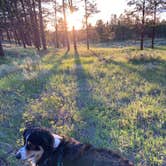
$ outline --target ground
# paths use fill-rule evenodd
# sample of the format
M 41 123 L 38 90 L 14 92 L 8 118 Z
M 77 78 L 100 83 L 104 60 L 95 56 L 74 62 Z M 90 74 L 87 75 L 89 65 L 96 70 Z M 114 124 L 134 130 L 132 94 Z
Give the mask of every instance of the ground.
M 81 141 L 90 143 L 97 147 L 109 148 L 118 151 L 135 163 L 135 165 L 141 166 L 146 165 L 166 165 L 166 151 L 165 147 L 166 139 L 166 47 L 157 47 L 154 51 L 150 49 L 146 49 L 142 52 L 135 47 L 111 48 L 105 48 L 93 47 L 90 51 L 86 51 L 86 47 L 80 47 L 77 54 L 72 51 L 66 53 L 64 49 L 56 50 L 50 47 L 47 51 L 37 52 L 32 48 L 24 49 L 7 45 L 5 47 L 6 57 L 0 59 L 0 158 L 0 165 L 6 162 L 13 166 L 20 166 L 25 164 L 18 162 L 14 156 L 16 149 L 22 145 L 22 139 L 21 135 L 24 128 L 29 125 L 40 126 L 46 127 L 58 134 L 71 136 Z

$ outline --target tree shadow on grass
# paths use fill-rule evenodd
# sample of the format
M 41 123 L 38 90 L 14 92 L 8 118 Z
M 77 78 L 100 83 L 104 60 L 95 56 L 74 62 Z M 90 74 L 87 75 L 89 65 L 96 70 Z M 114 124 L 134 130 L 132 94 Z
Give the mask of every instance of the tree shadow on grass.
M 40 50 L 37 52 L 40 56 L 44 56 L 49 53 L 49 52 L 48 48 L 47 50 Z
M 150 62 L 143 63 L 139 61 L 133 63 L 131 62 L 132 65 L 131 65 L 127 63 L 119 62 L 113 60 L 109 60 L 111 61 L 109 62 L 119 66 L 123 69 L 130 71 L 128 72 L 133 72 L 137 74 L 150 83 L 154 83 L 160 86 L 165 87 L 166 87 L 166 61 L 162 60 L 153 60 L 153 62 L 149 61 Z
M 85 142 L 85 141 L 93 144 L 98 147 L 110 142 L 110 139 L 109 132 L 104 132 L 103 130 L 105 126 L 103 126 L 101 120 L 98 115 L 103 113 L 101 112 L 105 111 L 105 106 L 102 102 L 97 99 L 95 99 L 92 93 L 93 90 L 88 81 L 89 80 L 91 79 L 90 76 L 83 67 L 80 57 L 81 56 L 77 53 L 76 52 L 74 56 L 75 60 L 75 74 L 77 83 L 76 96 L 76 110 L 81 119 L 75 124 L 74 135 L 77 139 Z M 103 139 L 104 136 L 104 141 Z
M 54 66 L 49 70 L 45 72 L 40 72 L 36 78 L 30 80 L 26 80 L 23 84 L 24 85 L 23 94 L 26 94 L 27 97 L 25 98 L 29 101 L 34 100 L 38 101 L 38 100 L 40 101 L 43 94 L 46 94 L 51 95 L 52 92 L 48 91 L 47 86 L 50 82 L 50 78 L 55 75 L 60 73 L 59 72 L 58 68 L 59 69 L 63 61 L 64 60 L 65 60 L 68 55 L 68 51 L 64 53 L 65 54 L 61 56 L 56 60 L 54 60 L 50 57 L 49 56 L 47 60 L 50 62 L 47 62 L 47 64 L 52 62 L 55 61 L 54 64 Z M 27 119 L 23 118 L 24 120 L 24 124 L 25 128 L 27 125 L 33 126 L 37 125 L 39 126 L 43 124 L 42 122 L 46 119 L 42 119 L 41 121 L 41 116 L 40 114 L 36 114 L 36 116 L 34 112 L 35 119 L 34 117 L 33 121 L 31 118 Z M 31 110 L 26 114 L 30 116 L 33 115 L 33 110 Z M 27 102 L 27 108 L 30 108 Z M 37 109 L 36 111 L 38 111 Z
M 122 62 L 113 60 L 112 58 L 106 59 L 100 55 L 96 53 L 97 52 L 91 50 L 92 54 L 100 61 L 106 64 L 111 64 L 111 63 L 118 66 L 122 68 L 122 70 L 127 70 L 128 72 L 132 72 L 136 73 L 144 79 L 148 81 L 150 83 L 154 83 L 160 86 L 165 87 L 166 87 L 166 62 L 165 60 L 158 57 L 156 58 L 150 57 L 141 57 L 138 59 L 129 59 L 129 61 L 127 62 Z
M 7 160 L 8 156 L 9 156 L 14 153 L 16 140 L 20 137 L 19 131 L 21 127 L 21 126 L 25 126 L 25 122 L 23 121 L 22 117 L 25 112 L 25 108 L 28 106 L 29 102 L 40 97 L 41 94 L 45 92 L 47 83 L 51 80 L 48 79 L 53 75 L 55 74 L 63 60 L 65 59 L 68 54 L 68 52 L 65 53 L 65 54 L 59 57 L 54 65 L 49 71 L 42 73 L 42 72 L 32 79 L 28 80 L 19 80 L 19 76 L 16 75 L 12 76 L 10 81 L 8 89 L 0 89 L 0 95 L 1 95 L 0 99 L 1 109 L 0 113 L 2 118 L 0 122 L 0 143 L 6 143 L 12 146 L 12 151 L 10 148 L 9 150 L 10 152 L 6 151 L 5 154 L 2 150 L 2 155 L 1 157 Z
M 18 97 L 23 99 L 21 102 L 18 98 L 18 102 L 19 104 L 23 102 L 23 105 L 24 107 L 26 103 L 32 99 L 35 99 L 39 97 L 46 89 L 45 89 L 48 82 L 50 81 L 49 78 L 56 73 L 56 72 L 63 60 L 64 59 L 65 59 L 68 54 L 68 52 L 67 52 L 59 58 L 51 69 L 46 72 L 39 72 L 39 74 L 31 79 L 19 79 L 19 75 L 18 77 L 16 72 L 13 76 L 7 76 L 7 78 L 9 78 L 8 82 L 8 86 L 10 86 L 6 89 L 0 89 L 0 93 L 2 98 L 4 95 L 4 100 L 5 98 L 6 97 L 11 99 L 9 101 L 13 100 L 17 100 Z M 13 106 L 17 106 L 17 102 L 16 104 L 15 102 Z M 53 56 L 52 54 L 51 56 Z
M 44 72 L 40 71 L 36 78 L 35 76 L 34 78 L 29 80 L 25 80 L 23 83 L 24 87 L 23 90 L 23 94 L 27 93 L 25 94 L 30 97 L 32 99 L 38 98 L 42 92 L 46 90 L 46 88 L 45 90 L 47 84 L 50 80 L 49 79 L 52 75 L 56 74 L 57 69 L 61 66 L 60 65 L 65 58 L 67 57 L 68 53 L 67 51 L 66 53 L 59 58 L 51 69 L 45 72 L 44 70 Z M 51 58 L 50 61 L 51 63 Z
M 166 51 L 166 47 L 164 46 L 158 46 L 154 48 L 156 49 L 154 50 L 161 50 Z
M 91 90 L 90 86 L 87 79 L 88 79 L 88 75 L 85 71 L 83 67 L 80 59 L 80 55 L 77 53 L 76 52 L 74 59 L 75 57 L 75 71 L 77 82 L 77 94 L 78 94 L 76 98 L 76 104 L 78 109 L 81 110 L 83 108 L 87 107 L 94 104 L 92 103 L 94 102 L 92 97 Z

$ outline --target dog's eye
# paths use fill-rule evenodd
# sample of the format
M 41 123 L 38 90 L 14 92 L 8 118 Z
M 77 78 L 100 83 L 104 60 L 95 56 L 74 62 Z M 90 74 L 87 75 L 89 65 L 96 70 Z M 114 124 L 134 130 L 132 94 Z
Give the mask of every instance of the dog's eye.
M 30 142 L 28 140 L 27 145 L 27 149 L 30 150 L 40 150 L 40 147 L 36 146 Z
M 34 145 L 30 142 L 28 140 L 27 144 L 28 148 L 34 148 Z
M 36 146 L 35 150 L 40 150 L 40 147 L 38 146 Z
M 32 146 L 31 142 L 28 141 L 27 144 L 30 148 L 31 144 Z

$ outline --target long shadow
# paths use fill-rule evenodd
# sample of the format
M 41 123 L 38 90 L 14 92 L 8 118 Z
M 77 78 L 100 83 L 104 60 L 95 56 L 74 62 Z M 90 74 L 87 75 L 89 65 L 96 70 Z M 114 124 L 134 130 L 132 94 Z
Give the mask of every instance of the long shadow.
M 166 51 L 166 47 L 164 46 L 159 46 L 161 47 L 158 46 L 154 48 L 156 49 L 154 50 L 161 50 Z
M 144 61 L 140 60 L 131 60 L 127 63 L 116 61 L 111 58 L 107 59 L 106 59 L 92 50 L 90 50 L 95 57 L 100 61 L 106 64 L 111 64 L 111 63 L 118 66 L 127 71 L 136 73 L 142 77 L 142 78 L 146 80 L 150 83 L 154 83 L 159 85 L 163 87 L 166 87 L 166 61 L 162 59 L 155 59 Z M 144 65 L 145 66 L 144 68 L 140 65 Z M 139 66 L 139 70 L 138 68 Z
M 128 63 L 118 62 L 113 60 L 109 60 L 109 63 L 111 63 L 115 65 L 117 65 L 123 69 L 128 71 L 131 72 L 137 73 L 137 74 L 150 83 L 154 83 L 160 86 L 165 87 L 166 87 L 166 61 L 162 60 L 157 60 L 152 63 L 153 62 L 147 63 L 142 63 L 140 62 L 136 64 L 134 63 L 126 64 Z M 140 65 L 144 65 L 144 67 L 142 66 Z
M 45 73 L 46 72 L 40 72 L 37 76 L 32 79 L 28 80 L 18 80 L 16 85 L 16 81 L 12 79 L 9 85 L 10 86 L 9 90 L 4 90 L 0 89 L 1 98 L 3 95 L 5 99 L 5 97 L 7 97 L 12 99 L 17 100 L 13 103 L 14 105 L 12 106 L 16 107 L 17 105 L 18 104 L 23 106 L 21 107 L 23 107 L 28 104 L 29 101 L 37 98 L 44 92 L 47 84 L 50 81 L 49 78 L 56 73 L 56 72 L 63 60 L 64 59 L 67 57 L 68 53 L 69 52 L 65 52 L 65 54 L 60 57 L 56 62 L 52 68 Z M 17 98 L 18 96 L 18 100 Z M 20 111 L 19 113 L 21 113 Z M 17 127 L 19 127 L 18 125 Z M 2 112 L 2 109 L 1 110 Z
M 80 59 L 80 55 L 77 53 L 75 53 L 75 71 L 77 82 L 77 93 L 78 95 L 76 97 L 76 105 L 79 110 L 80 110 L 87 107 L 93 103 L 93 97 L 92 99 L 91 89 L 87 79 L 88 78 L 88 74 L 85 71 L 83 67 Z
M 8 145 L 11 145 L 11 148 L 7 148 L 9 149 L 9 151 L 7 150 L 1 157 L 5 159 L 6 158 L 8 163 L 8 159 L 7 159 L 10 155 L 14 153 L 15 149 L 15 143 L 19 136 L 19 131 L 21 127 L 25 126 L 25 125 L 21 118 L 25 112 L 25 109 L 29 102 L 35 99 L 39 98 L 42 93 L 45 92 L 47 83 L 50 81 L 49 78 L 56 73 L 62 62 L 66 57 L 67 57 L 68 53 L 67 51 L 65 54 L 58 58 L 56 62 L 52 68 L 46 73 L 39 73 L 38 76 L 30 80 L 20 80 L 16 82 L 15 80 L 11 82 L 9 86 L 10 86 L 9 90 L 0 90 L 1 110 L 0 112 L 3 118 L 4 119 L 0 121 L 0 142 L 2 145 L 3 141 L 5 146 L 6 141 Z M 3 101 L 3 106 L 2 104 Z M 6 106 L 5 104 L 6 101 Z
M 23 95 L 26 94 L 26 104 L 28 107 L 29 101 L 38 100 L 42 97 L 41 94 L 47 93 L 47 85 L 50 81 L 50 78 L 58 73 L 58 69 L 63 61 L 68 55 L 68 51 L 67 51 L 58 59 L 57 59 L 52 68 L 46 72 L 42 73 L 44 72 L 39 73 L 39 75 L 33 79 L 29 80 L 27 80 L 23 83 L 24 87 L 23 91 Z M 30 117 L 33 116 L 33 112 L 32 113 L 30 109 L 28 112 L 23 111 L 22 120 L 21 122 L 24 127 L 35 126 L 37 125 L 38 126 L 42 125 L 42 122 L 44 122 L 44 119 L 42 119 L 41 121 L 39 113 L 38 115 L 34 115 L 36 117 L 32 120 Z M 29 119 L 25 119 L 25 114 L 30 115 Z M 51 64 L 51 61 L 50 62 Z
M 26 80 L 23 82 L 24 86 L 23 95 L 26 91 L 26 95 L 27 95 L 32 99 L 38 98 L 43 91 L 45 91 L 46 86 L 49 81 L 50 81 L 49 79 L 52 75 L 56 74 L 56 72 L 63 60 L 64 59 L 67 57 L 68 53 L 69 52 L 65 52 L 65 54 L 60 57 L 56 62 L 52 68 L 46 72 L 40 72 L 37 77 L 34 77 L 34 78 L 30 80 Z
M 79 125 L 82 123 L 76 123 L 75 126 L 75 137 L 80 140 L 83 137 L 83 141 L 87 141 L 97 146 L 101 146 L 101 145 L 105 147 L 106 145 L 111 146 L 111 141 L 117 141 L 115 146 L 118 147 L 120 146 L 118 141 L 121 134 L 117 135 L 111 140 L 110 136 L 109 134 L 115 130 L 116 132 L 116 126 L 119 131 L 121 130 L 121 126 L 117 123 L 112 126 L 103 126 L 102 123 L 103 120 L 101 115 L 101 119 L 95 114 L 98 113 L 97 114 L 104 110 L 104 106 L 108 113 L 104 116 L 106 116 L 110 117 L 105 119 L 107 120 L 110 118 L 110 122 L 112 119 L 115 123 L 115 120 L 119 121 L 117 113 L 118 115 L 118 110 L 114 111 L 107 108 L 106 104 L 101 102 L 100 100 L 96 100 L 93 96 L 93 94 L 91 88 L 92 88 L 88 81 L 90 79 L 89 75 L 83 67 L 79 54 L 75 54 L 74 59 L 75 57 L 75 72 L 77 84 L 77 88 L 76 105 L 77 108 L 80 116 L 85 124 L 86 125 Z M 124 70 L 124 74 L 127 73 L 136 73 L 148 81 L 154 83 L 159 84 L 163 83 L 164 87 L 166 84 L 163 79 L 159 77 L 156 81 L 156 77 L 151 80 L 152 76 L 153 77 L 157 75 L 158 71 L 154 71 L 153 69 L 151 77 L 149 74 L 149 68 L 148 70 L 144 69 L 143 70 L 139 67 L 134 64 L 130 64 L 116 61 L 112 59 L 107 60 L 107 61 L 101 57 L 100 58 L 98 54 L 94 55 L 96 57 L 106 65 L 111 66 L 110 64 L 120 67 L 123 72 Z M 132 160 L 135 160 L 131 157 L 133 156 L 133 151 L 135 152 L 134 153 L 140 150 L 141 149 L 134 148 L 134 150 L 130 149 L 129 149 L 128 153 Z M 162 65 L 165 65 L 165 61 L 161 61 L 157 62 L 155 60 L 155 63 L 162 63 Z M 132 131 L 132 127 L 130 128 L 129 126 L 130 130 L 128 131 Z M 164 70 L 164 66 L 162 66 L 163 71 Z M 109 122 L 108 122 L 108 124 L 114 124 Z M 106 127 L 106 132 L 102 132 L 104 131 Z M 100 131 L 101 135 L 98 134 Z M 142 64 L 138 64 L 136 65 L 140 65 Z M 96 112 L 96 110 L 100 111 Z M 110 113 L 114 113 L 113 115 Z M 109 133 L 108 135 L 106 134 Z
M 102 109 L 105 108 L 105 104 L 99 100 L 94 98 L 92 92 L 93 90 L 88 81 L 89 80 L 91 79 L 89 74 L 85 71 L 81 62 L 80 56 L 77 52 L 74 56 L 75 60 L 75 74 L 77 83 L 76 98 L 76 105 L 77 111 L 81 118 L 81 122 L 76 122 L 74 131 L 74 135 L 78 140 L 82 139 L 82 141 L 84 141 L 92 143 L 97 146 L 101 146 L 103 144 L 103 140 L 102 136 L 106 135 L 105 136 L 105 142 L 109 142 L 110 138 L 109 133 L 104 133 L 103 135 L 102 130 L 103 127 L 101 122 L 100 124 L 101 119 L 98 117 L 98 113 L 100 113 L 106 110 Z

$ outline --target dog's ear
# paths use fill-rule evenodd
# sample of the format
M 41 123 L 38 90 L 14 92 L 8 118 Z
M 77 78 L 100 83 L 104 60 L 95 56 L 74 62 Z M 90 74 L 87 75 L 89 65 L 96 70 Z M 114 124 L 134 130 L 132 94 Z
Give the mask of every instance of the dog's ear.
M 41 137 L 45 146 L 46 150 L 51 151 L 55 150 L 54 149 L 54 138 L 50 132 L 45 132 L 42 137 Z
M 35 127 L 32 123 L 32 122 L 29 121 L 25 123 L 25 129 L 23 133 L 24 138 L 25 137 L 30 134 Z
M 31 131 L 30 128 L 26 128 L 23 133 L 24 145 L 26 142 L 27 136 L 30 135 Z
M 31 132 L 31 129 L 30 128 L 26 128 L 23 133 L 23 137 L 27 137 L 27 134 L 28 136 Z

